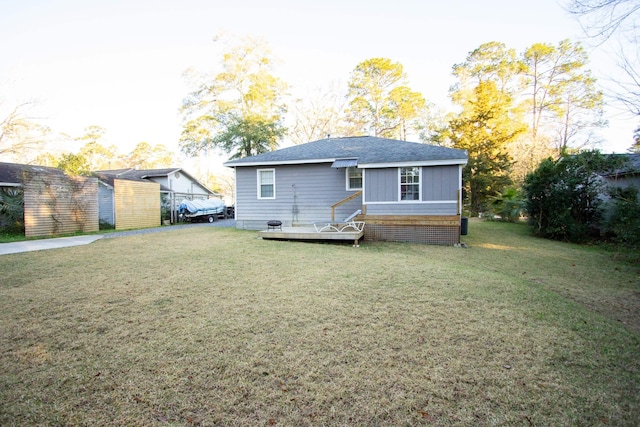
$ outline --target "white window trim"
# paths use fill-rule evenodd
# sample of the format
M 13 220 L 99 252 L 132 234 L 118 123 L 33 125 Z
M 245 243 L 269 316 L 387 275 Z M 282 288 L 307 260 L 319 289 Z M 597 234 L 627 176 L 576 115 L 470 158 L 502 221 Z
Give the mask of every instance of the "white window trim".
M 404 166 L 398 168 L 398 202 L 405 203 L 418 202 L 422 202 L 422 194 L 423 172 L 423 168 L 419 166 Z M 412 168 L 417 167 L 419 171 L 419 183 L 418 181 L 419 189 L 419 200 L 402 200 L 401 195 L 402 197 L 402 184 L 401 180 L 402 174 L 402 168 Z
M 257 198 L 260 199 L 275 199 L 276 197 L 276 179 L 275 168 L 272 168 L 268 169 L 257 169 Z M 262 197 L 262 193 L 261 192 L 262 188 L 261 177 L 261 172 L 265 172 L 266 171 L 270 171 L 272 172 L 273 180 L 273 196 L 271 197 Z
M 437 204 L 458 204 L 458 200 L 443 200 L 429 201 L 407 200 L 403 200 L 401 201 L 383 201 L 367 202 L 367 204 L 374 205 L 389 205 L 408 204 L 421 204 L 425 205 L 432 204 L 436 205 Z
M 349 169 L 352 169 L 350 168 L 345 168 L 346 192 L 347 191 L 359 191 L 363 190 L 364 186 L 364 170 L 361 170 L 362 174 L 362 186 L 359 188 L 351 188 L 350 186 L 349 173 Z M 353 167 L 353 169 L 358 169 L 357 167 Z

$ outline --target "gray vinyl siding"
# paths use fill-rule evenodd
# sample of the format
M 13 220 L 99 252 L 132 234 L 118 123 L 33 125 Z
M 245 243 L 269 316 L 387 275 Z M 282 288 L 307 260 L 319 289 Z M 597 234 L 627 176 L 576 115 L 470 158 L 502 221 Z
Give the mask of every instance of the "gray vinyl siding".
M 366 211 L 367 215 L 454 215 L 458 214 L 458 206 L 456 202 L 448 203 L 439 203 L 417 202 L 408 203 L 402 202 L 396 203 L 366 204 Z
M 365 174 L 365 201 L 368 215 L 454 215 L 458 213 L 459 166 L 452 165 L 450 166 L 436 166 L 422 167 L 421 177 L 422 187 L 421 202 L 411 201 L 398 202 L 399 176 L 398 168 L 366 169 Z
M 398 201 L 398 168 L 385 168 L 383 169 L 365 169 L 365 199 L 367 203 L 372 202 Z
M 281 220 L 285 226 L 331 220 L 331 206 L 355 193 L 355 191 L 346 191 L 346 178 L 344 169 L 331 168 L 331 163 L 304 165 L 286 165 L 270 167 L 236 167 L 236 222 L 238 228 L 251 229 L 266 229 L 267 220 Z M 275 199 L 258 199 L 257 186 L 257 169 L 275 169 Z M 358 197 L 336 208 L 335 220 L 340 221 L 362 207 L 362 198 Z
M 459 182 L 459 165 L 449 166 L 422 167 L 422 200 L 427 201 L 457 200 L 458 196 Z
M 98 203 L 99 221 L 107 223 L 111 225 L 115 225 L 114 210 L 114 198 L 113 188 L 106 186 L 102 184 L 99 184 L 98 189 Z
M 614 178 L 608 177 L 610 178 L 605 179 L 609 186 L 614 187 L 626 188 L 631 187 L 636 187 L 640 194 L 640 175 L 626 175 L 626 176 Z

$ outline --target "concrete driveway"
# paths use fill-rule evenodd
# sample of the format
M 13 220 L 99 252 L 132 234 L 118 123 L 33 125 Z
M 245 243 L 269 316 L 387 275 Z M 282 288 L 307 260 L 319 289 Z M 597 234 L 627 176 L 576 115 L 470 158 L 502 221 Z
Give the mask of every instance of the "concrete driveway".
M 53 249 L 73 246 L 84 245 L 91 243 L 102 238 L 104 235 L 87 235 L 85 236 L 80 236 L 56 238 L 5 243 L 0 243 L 0 255 L 42 250 Z

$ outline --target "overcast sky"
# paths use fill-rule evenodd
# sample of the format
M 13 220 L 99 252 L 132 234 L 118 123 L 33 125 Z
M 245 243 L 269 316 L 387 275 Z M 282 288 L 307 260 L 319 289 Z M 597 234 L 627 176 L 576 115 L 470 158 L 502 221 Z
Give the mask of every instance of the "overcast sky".
M 502 42 L 520 52 L 535 42 L 556 43 L 565 38 L 577 41 L 583 36 L 578 23 L 562 9 L 563 0 L 518 1 L 514 0 L 381 1 L 377 0 L 273 0 L 268 2 L 255 0 L 173 0 L 0 0 L 0 90 L 16 99 L 35 99 L 39 101 L 38 113 L 54 131 L 79 136 L 88 125 L 99 125 L 107 130 L 108 141 L 127 153 L 140 141 L 176 148 L 181 128 L 177 110 L 188 90 L 182 77 L 184 69 L 215 70 L 220 61 L 221 48 L 211 40 L 222 31 L 239 36 L 248 35 L 264 37 L 279 60 L 275 73 L 291 85 L 295 94 L 304 94 L 308 88 L 327 87 L 333 82 L 346 83 L 351 72 L 359 62 L 372 57 L 387 57 L 404 65 L 412 88 L 421 92 L 428 101 L 447 108 L 452 65 L 465 61 L 468 52 L 489 41 Z M 635 121 L 608 109 L 611 128 L 602 133 L 608 142 L 601 147 L 605 152 L 623 152 L 631 146 Z M 611 62 L 602 51 L 593 51 L 591 69 L 600 78 L 611 73 Z

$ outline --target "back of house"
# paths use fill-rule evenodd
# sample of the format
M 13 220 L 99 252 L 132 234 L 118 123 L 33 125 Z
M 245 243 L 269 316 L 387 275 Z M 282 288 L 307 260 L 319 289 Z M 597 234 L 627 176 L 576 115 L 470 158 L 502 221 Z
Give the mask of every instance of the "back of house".
M 324 221 L 342 221 L 350 216 L 365 223 L 365 240 L 380 240 L 443 244 L 458 244 L 460 234 L 462 167 L 467 163 L 467 154 L 460 150 L 418 143 L 366 136 L 362 137 L 329 138 L 227 162 L 226 166 L 234 168 L 236 181 L 236 222 L 238 229 L 266 229 L 268 220 L 278 220 L 288 227 L 301 226 Z

